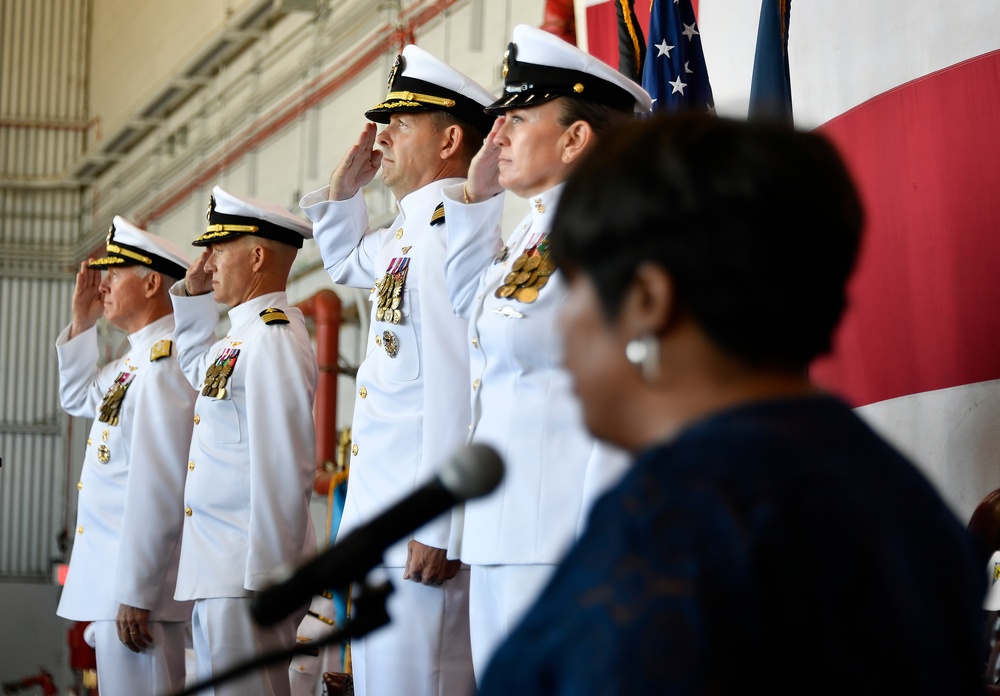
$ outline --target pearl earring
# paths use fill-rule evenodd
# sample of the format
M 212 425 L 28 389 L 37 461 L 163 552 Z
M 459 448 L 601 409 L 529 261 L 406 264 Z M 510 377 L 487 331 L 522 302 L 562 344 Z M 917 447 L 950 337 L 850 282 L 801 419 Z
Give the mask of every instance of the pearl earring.
M 628 342 L 625 349 L 626 357 L 630 363 L 639 367 L 643 378 L 645 382 L 651 383 L 657 379 L 659 372 L 659 345 L 655 336 L 651 333 L 646 333 L 641 337 Z

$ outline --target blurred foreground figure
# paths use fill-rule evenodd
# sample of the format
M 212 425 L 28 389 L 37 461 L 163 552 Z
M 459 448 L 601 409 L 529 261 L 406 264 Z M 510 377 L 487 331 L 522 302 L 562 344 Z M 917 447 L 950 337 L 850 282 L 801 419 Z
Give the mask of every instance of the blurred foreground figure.
M 838 694 L 855 693 L 980 694 L 983 576 L 969 535 L 917 470 L 854 415 L 847 405 L 809 384 L 806 366 L 827 349 L 845 306 L 845 287 L 858 252 L 863 217 L 857 194 L 838 155 L 823 138 L 771 125 L 689 117 L 651 120 L 625 129 L 583 163 L 567 184 L 551 235 L 552 255 L 571 281 L 561 318 L 568 366 L 592 433 L 637 454 L 633 470 L 595 505 L 586 530 L 539 599 L 490 664 L 480 694 Z

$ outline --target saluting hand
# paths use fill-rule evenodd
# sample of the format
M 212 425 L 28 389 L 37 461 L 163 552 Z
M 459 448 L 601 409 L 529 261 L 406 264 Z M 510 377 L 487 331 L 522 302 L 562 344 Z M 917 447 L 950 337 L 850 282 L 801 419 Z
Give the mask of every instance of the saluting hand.
M 98 319 L 103 315 L 104 309 L 103 299 L 100 292 L 101 276 L 101 270 L 87 267 L 88 261 L 83 261 L 77 274 L 72 304 L 72 322 L 69 337 L 73 337 L 88 330 L 95 325 Z
M 446 550 L 428 546 L 414 540 L 408 542 L 408 555 L 407 562 L 402 578 L 426 585 L 440 585 L 456 576 L 462 563 L 458 560 L 448 560 Z
M 328 200 L 334 201 L 349 200 L 365 185 L 372 181 L 381 164 L 383 153 L 375 147 L 377 127 L 374 123 L 367 123 L 358 140 L 348 151 L 330 176 L 330 185 Z
M 185 290 L 189 296 L 194 296 L 206 294 L 212 290 L 212 274 L 206 271 L 204 267 L 211 253 L 210 249 L 206 249 L 189 267 L 185 276 Z
M 505 120 L 505 116 L 500 116 L 495 121 L 480 150 L 471 161 L 467 181 L 465 185 L 465 194 L 471 203 L 486 200 L 502 192 L 503 188 L 499 183 L 499 167 L 500 147 L 495 143 L 495 139 Z

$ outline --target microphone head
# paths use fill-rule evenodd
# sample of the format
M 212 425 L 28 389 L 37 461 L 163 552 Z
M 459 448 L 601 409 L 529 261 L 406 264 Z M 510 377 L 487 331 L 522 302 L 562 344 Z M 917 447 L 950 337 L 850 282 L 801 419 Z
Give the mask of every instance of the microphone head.
M 498 453 L 492 447 L 482 444 L 471 444 L 460 449 L 444 464 L 438 473 L 438 478 L 443 487 L 457 499 L 465 500 L 482 496 L 492 492 L 503 478 L 504 466 Z

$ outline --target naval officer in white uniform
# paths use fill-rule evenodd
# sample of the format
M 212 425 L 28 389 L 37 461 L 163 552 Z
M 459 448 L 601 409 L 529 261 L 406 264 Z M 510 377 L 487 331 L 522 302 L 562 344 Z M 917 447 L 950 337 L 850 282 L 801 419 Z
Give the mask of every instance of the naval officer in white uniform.
M 330 186 L 305 196 L 300 204 L 314 223 L 314 231 L 326 267 L 335 283 L 371 289 L 371 327 L 366 356 L 358 370 L 350 476 L 345 508 L 339 534 L 345 534 L 426 482 L 468 435 L 466 322 L 453 314 L 445 286 L 444 265 L 448 233 L 440 192 L 448 185 L 460 185 L 493 120 L 482 111 L 495 97 L 475 82 L 416 46 L 406 46 L 390 74 L 386 100 L 366 112 L 367 119 L 387 125 L 376 135 L 376 126 L 370 123 L 333 172 Z M 443 515 L 386 551 L 384 561 L 396 588 L 389 600 L 390 625 L 351 643 L 355 689 L 358 696 L 432 696 L 469 693 L 474 686 L 469 645 L 467 604 L 468 570 L 446 558 L 451 516 Z M 389 228 L 371 230 L 361 187 L 370 182 L 381 164 L 382 180 L 395 197 L 400 212 Z
M 590 500 L 626 468 L 625 455 L 600 444 L 587 432 L 568 372 L 562 367 L 562 345 L 554 318 L 566 294 L 565 282 L 548 257 L 546 238 L 565 179 L 584 153 L 596 146 L 601 134 L 637 112 L 650 111 L 651 99 L 641 87 L 590 55 L 541 30 L 519 24 L 504 59 L 505 94 L 486 111 L 499 116 L 471 168 L 466 184 L 443 189 L 449 236 L 446 271 L 448 287 L 457 314 L 470 320 L 471 373 L 467 395 L 472 405 L 473 441 L 494 446 L 506 463 L 506 475 L 497 492 L 465 505 L 463 528 L 451 547 L 471 569 L 470 610 L 473 655 L 477 677 L 481 678 L 489 658 L 536 597 L 584 523 Z M 526 200 L 531 211 L 505 241 L 496 233 L 506 190 Z
M 73 299 L 72 322 L 57 338 L 60 401 L 69 414 L 93 419 L 80 480 L 76 531 L 67 579 L 56 613 L 70 620 L 93 622 L 99 687 L 106 696 L 167 693 L 183 688 L 185 632 L 191 611 L 190 603 L 173 600 L 183 516 L 181 512 L 187 452 L 195 393 L 179 369 L 174 342 L 174 323 L 168 290 L 175 280 L 184 277 L 189 261 L 178 248 L 116 216 L 106 243 L 107 256 L 81 264 Z M 100 367 L 96 323 L 101 316 L 128 334 L 129 349 L 124 356 Z
M 184 526 L 176 598 L 195 601 L 192 623 L 197 673 L 200 680 L 262 653 L 293 646 L 300 614 L 269 628 L 258 627 L 249 616 L 250 597 L 279 579 L 281 574 L 317 552 L 308 506 L 314 479 L 315 430 L 312 410 L 318 375 L 316 359 L 301 311 L 290 307 L 285 292 L 288 273 L 304 238 L 311 237 L 311 226 L 273 203 L 241 198 L 215 187 L 210 205 L 208 230 L 193 243 L 208 248 L 190 267 L 184 282 L 171 287 L 181 368 L 198 391 L 184 497 Z M 214 689 L 214 694 L 289 694 L 288 663 L 275 665 Z M 216 340 L 217 301 L 229 307 L 230 330 L 224 338 Z

